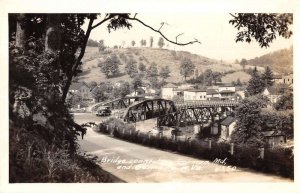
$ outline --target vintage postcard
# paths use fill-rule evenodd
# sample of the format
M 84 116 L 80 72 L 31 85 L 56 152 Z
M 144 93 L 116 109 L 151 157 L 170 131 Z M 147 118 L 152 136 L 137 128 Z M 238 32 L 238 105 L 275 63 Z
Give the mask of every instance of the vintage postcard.
M 297 89 L 296 44 L 297 36 L 296 11 L 299 5 L 297 1 L 264 2 L 272 5 L 267 9 L 245 1 L 246 8 L 236 1 L 221 4 L 195 1 L 173 3 L 165 1 L 158 3 L 146 3 L 132 10 L 132 2 L 107 4 L 100 10 L 81 8 L 77 2 L 66 11 L 62 7 L 70 4 L 62 3 L 60 8 L 53 9 L 59 5 L 46 1 L 50 9 L 41 9 L 32 2 L 24 10 L 7 1 L 0 18 L 6 26 L 1 32 L 1 50 L 4 54 L 3 87 L 5 91 L 1 98 L 3 132 L 3 157 L 1 161 L 1 192 L 136 192 L 165 191 L 182 192 L 186 191 L 197 192 L 202 188 L 204 192 L 254 191 L 275 192 L 297 192 L 296 161 L 296 108 L 294 101 Z M 110 9 L 112 5 L 124 6 L 124 10 Z M 184 12 L 181 8 L 184 4 L 188 7 Z M 99 7 L 101 2 L 91 2 Z M 146 12 L 140 7 L 148 7 Z M 162 11 L 170 8 L 170 12 Z

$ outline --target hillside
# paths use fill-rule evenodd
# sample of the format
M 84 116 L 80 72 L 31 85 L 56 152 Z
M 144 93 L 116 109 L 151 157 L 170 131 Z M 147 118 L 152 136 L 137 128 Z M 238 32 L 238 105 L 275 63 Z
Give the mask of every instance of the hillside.
M 256 58 L 248 60 L 248 63 L 252 65 L 261 66 L 263 67 L 268 66 L 275 72 L 277 73 L 284 74 L 291 73 L 293 70 L 293 47 L 290 47 L 292 48 L 279 50 Z
M 82 72 L 78 80 L 89 82 L 94 81 L 98 83 L 102 82 L 109 81 L 113 83 L 122 80 L 130 80 L 129 76 L 125 73 L 124 68 L 125 66 L 124 55 L 127 59 L 131 57 L 136 60 L 138 64 L 142 62 L 147 67 L 153 62 L 157 63 L 158 71 L 161 67 L 168 66 L 171 70 L 170 77 L 165 81 L 170 82 L 180 82 L 184 80 L 183 76 L 180 75 L 180 59 L 187 57 L 191 59 L 200 73 L 208 69 L 212 69 L 214 71 L 222 72 L 239 70 L 238 68 L 228 65 L 219 62 L 219 61 L 187 52 L 179 51 L 173 51 L 165 49 L 151 48 L 130 48 L 110 49 L 105 52 L 100 54 L 97 47 L 87 47 L 85 55 L 83 59 L 83 68 L 82 66 L 83 74 Z M 119 66 L 120 71 L 121 75 L 117 77 L 107 79 L 105 75 L 101 72 L 98 66 L 99 61 L 104 61 L 110 54 L 116 54 L 121 62 Z

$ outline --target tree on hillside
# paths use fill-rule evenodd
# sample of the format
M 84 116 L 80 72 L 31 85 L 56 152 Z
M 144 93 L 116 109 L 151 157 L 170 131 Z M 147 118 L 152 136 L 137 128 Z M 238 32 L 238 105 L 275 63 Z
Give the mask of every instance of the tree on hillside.
M 199 73 L 198 68 L 196 68 L 194 76 L 196 79 L 199 75 Z
M 235 62 L 235 64 L 239 64 L 240 63 L 238 59 L 236 59 Z
M 150 38 L 150 42 L 149 40 L 150 44 L 149 46 L 152 48 L 153 46 L 153 42 L 154 40 L 152 36 Z
M 244 70 L 245 68 L 245 67 L 248 63 L 248 61 L 244 58 L 240 61 L 240 65 L 241 65 Z
M 132 47 L 134 47 L 136 43 L 133 39 L 131 43 Z
M 249 43 L 254 39 L 259 43 L 260 47 L 269 47 L 269 44 L 275 39 L 277 35 L 285 38 L 289 38 L 292 34 L 290 27 L 293 23 L 293 13 L 269 13 L 271 14 L 263 13 L 238 13 L 230 15 L 234 18 L 229 21 L 229 23 L 235 26 L 239 31 L 236 36 L 236 42 L 241 42 L 245 41 Z
M 92 39 L 88 39 L 87 46 L 94 47 L 98 47 L 98 42 Z
M 141 47 L 146 46 L 146 40 L 143 39 L 140 41 Z
M 132 83 L 132 87 L 136 94 L 137 89 L 142 86 L 143 83 L 141 78 L 139 76 L 135 76 L 133 79 L 131 85 Z
M 103 72 L 106 76 L 107 77 L 114 76 L 118 74 L 119 74 L 119 66 L 120 62 L 116 54 L 112 54 L 110 57 L 106 58 L 106 59 L 103 63 L 99 64 L 100 68 L 101 68 L 101 72 Z
M 186 78 L 193 74 L 195 67 L 194 63 L 188 58 L 184 58 L 181 62 L 180 67 L 180 73 L 183 77 L 184 75 L 185 82 L 186 80 Z
M 95 87 L 92 91 L 92 93 L 91 91 L 93 98 L 97 101 L 95 102 L 99 102 L 107 100 L 108 97 L 107 96 L 104 91 L 101 87 Z
M 292 110 L 293 108 L 293 93 L 289 91 L 287 91 L 287 93 L 286 91 L 274 105 L 274 108 L 277 110 Z
M 164 80 L 169 77 L 170 77 L 170 71 L 169 66 L 164 66 L 166 67 L 162 67 L 160 70 L 160 74 L 159 72 L 160 77 Z
M 147 67 L 146 74 L 147 78 L 153 77 L 157 77 L 158 76 L 158 72 L 157 65 L 156 63 L 152 62 L 148 68 Z
M 162 37 L 160 37 L 158 43 L 159 48 L 161 48 L 165 45 L 164 40 Z
M 269 66 L 268 65 L 265 69 L 264 73 L 263 73 L 261 78 L 265 85 L 265 87 L 268 87 L 273 85 L 273 74 Z
M 210 86 L 217 83 L 217 82 L 221 82 L 221 80 L 222 74 L 219 72 L 215 72 L 210 69 L 208 69 L 202 73 L 198 77 L 195 81 L 198 83 L 200 83 L 204 85 Z
M 130 58 L 127 63 L 125 67 L 125 70 L 128 75 L 132 78 L 138 73 L 137 64 L 137 62 L 132 58 Z
M 241 83 L 240 78 L 238 78 L 236 82 L 236 86 L 242 86 L 242 81 Z
M 98 47 L 99 52 L 103 52 L 106 48 L 104 42 L 104 40 L 99 40 Z
M 259 94 L 264 90 L 265 86 L 264 82 L 263 81 L 258 73 L 257 68 L 255 67 L 252 72 L 251 75 L 251 77 L 248 83 L 248 85 L 246 89 L 250 96 Z
M 126 82 L 120 82 L 120 86 L 116 86 L 113 88 L 113 92 L 112 93 L 114 98 L 122 98 L 129 94 L 130 94 L 131 91 L 129 82 L 125 81 Z
M 262 108 L 266 106 L 266 100 L 261 96 L 253 96 L 251 97 L 245 98 L 245 99 L 241 101 L 239 105 L 236 109 L 235 112 L 235 116 L 237 120 L 236 126 L 233 132 L 231 137 L 233 142 L 240 145 L 257 146 L 259 146 L 263 144 L 263 139 L 261 123 L 261 118 L 260 113 Z
M 145 72 L 146 70 L 146 66 L 141 62 L 140 61 L 138 68 L 140 72 Z

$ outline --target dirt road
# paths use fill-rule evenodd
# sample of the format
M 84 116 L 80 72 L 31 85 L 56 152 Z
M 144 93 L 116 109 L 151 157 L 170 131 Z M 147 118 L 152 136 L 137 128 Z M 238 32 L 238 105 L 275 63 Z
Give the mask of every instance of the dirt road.
M 92 129 L 88 129 L 87 134 L 84 139 L 79 141 L 82 150 L 94 155 L 97 155 L 102 162 L 103 169 L 127 182 L 292 182 L 292 180 L 275 176 L 238 168 L 228 165 L 225 160 L 217 160 L 220 164 L 213 163 L 206 160 L 202 160 L 189 157 L 170 152 L 163 151 L 127 142 L 94 132 Z M 75 120 L 80 123 L 91 121 L 98 122 L 101 120 L 94 115 L 83 114 L 75 115 Z

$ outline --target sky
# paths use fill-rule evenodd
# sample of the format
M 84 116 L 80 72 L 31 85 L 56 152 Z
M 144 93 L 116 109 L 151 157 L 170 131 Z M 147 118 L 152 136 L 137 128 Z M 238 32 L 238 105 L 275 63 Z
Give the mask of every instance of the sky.
M 199 40 L 202 44 L 196 44 L 184 46 L 177 46 L 171 43 L 165 43 L 169 45 L 166 49 L 187 51 L 214 59 L 228 61 L 241 60 L 242 58 L 249 59 L 263 55 L 277 50 L 291 47 L 293 43 L 293 35 L 289 40 L 278 36 L 268 48 L 260 48 L 257 42 L 253 40 L 250 44 L 243 42 L 235 43 L 235 37 L 238 31 L 233 25 L 229 24 L 229 20 L 233 17 L 228 13 L 202 13 L 202 14 L 191 12 L 193 13 L 171 13 L 167 14 L 161 13 L 156 14 L 142 13 L 138 13 L 137 17 L 157 30 L 161 26 L 161 22 L 166 22 L 161 31 L 170 39 L 175 40 L 176 35 L 183 33 L 185 33 L 178 38 L 178 42 L 182 42 L 182 43 L 191 41 L 195 38 Z M 125 47 L 131 47 L 131 42 L 133 39 L 136 43 L 135 47 L 140 47 L 140 40 L 144 38 L 149 46 L 150 35 L 154 37 L 154 47 L 158 47 L 157 44 L 160 35 L 150 29 L 145 27 L 138 22 L 132 21 L 132 27 L 130 30 L 126 29 L 116 30 L 109 33 L 106 27 L 107 23 L 93 30 L 90 36 L 91 39 L 98 40 L 103 39 L 106 45 L 111 47 L 115 45 L 122 45 L 122 42 L 125 41 Z

